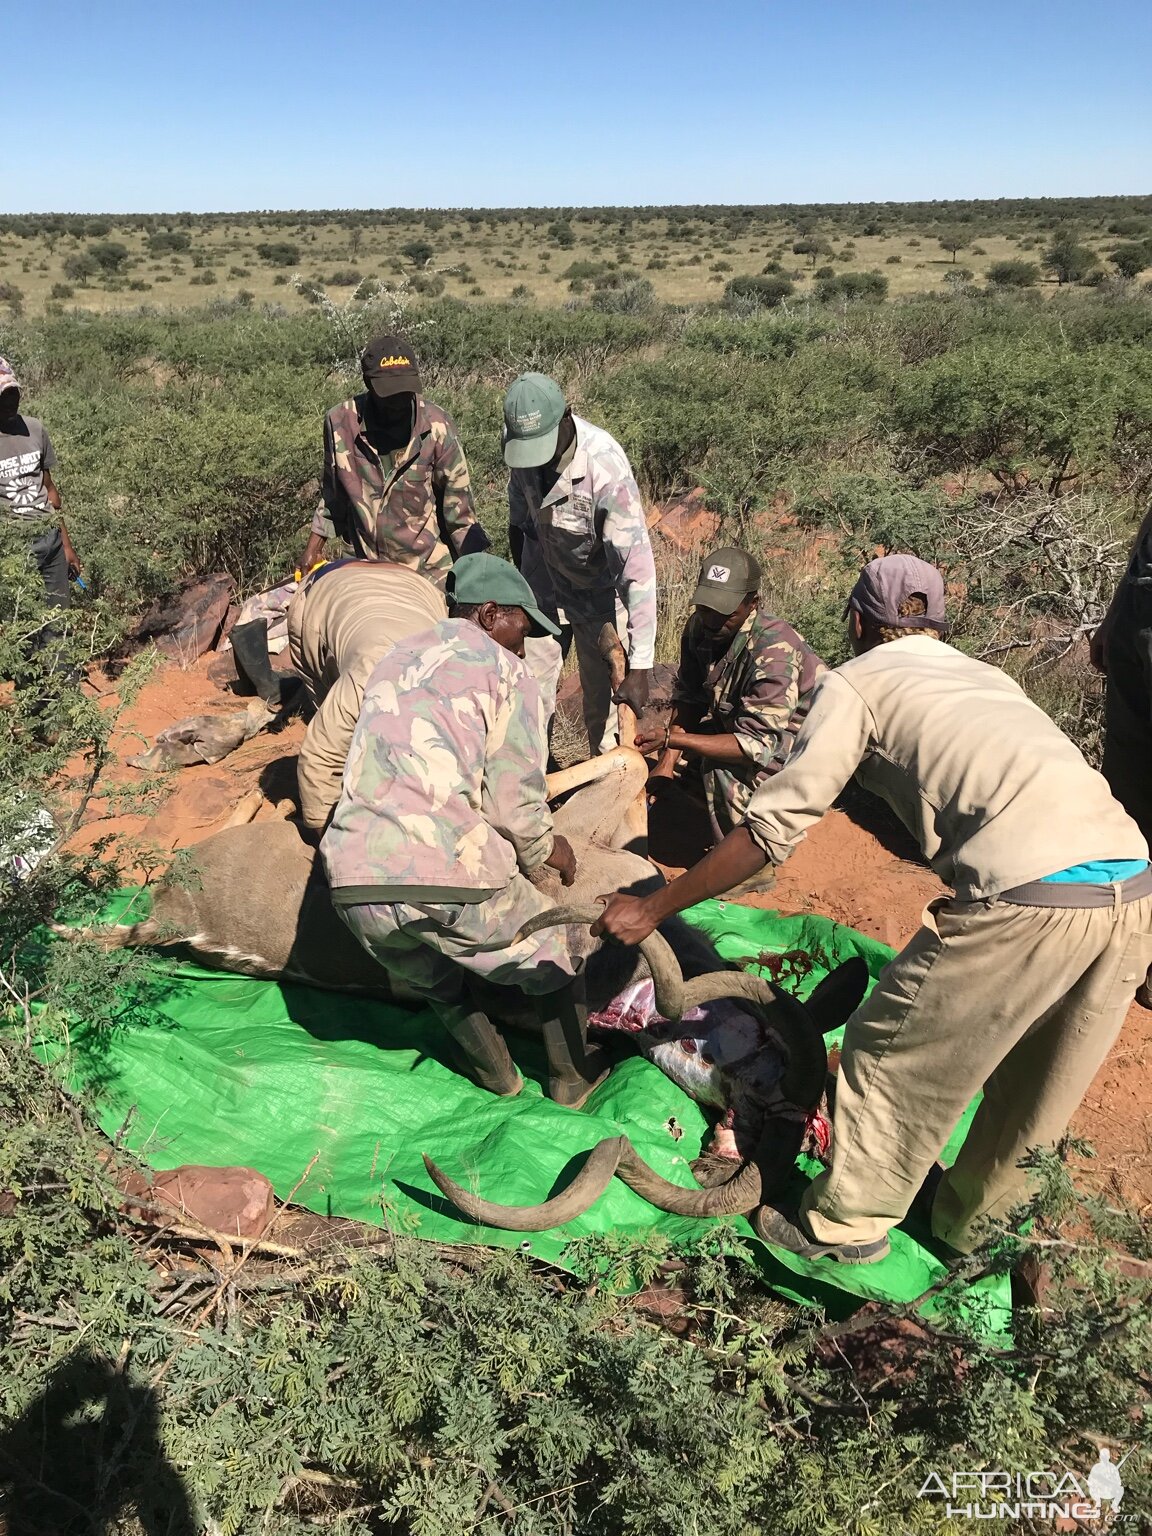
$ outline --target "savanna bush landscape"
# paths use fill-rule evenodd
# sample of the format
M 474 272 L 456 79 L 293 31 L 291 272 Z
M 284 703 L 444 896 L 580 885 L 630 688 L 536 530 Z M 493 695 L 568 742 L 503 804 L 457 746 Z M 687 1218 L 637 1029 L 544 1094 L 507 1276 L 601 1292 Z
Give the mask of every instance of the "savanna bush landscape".
M 50 855 L 5 888 L 0 924 L 0 1412 L 0 1490 L 33 1442 L 41 1385 L 67 1359 L 79 1403 L 67 1445 L 78 1472 L 63 1505 L 40 1467 L 9 1531 L 347 1532 L 749 1536 L 762 1531 L 878 1533 L 952 1528 L 908 1468 L 962 1464 L 990 1447 L 1008 1465 L 1092 1464 L 1096 1437 L 1147 1441 L 1152 1362 L 1150 1206 L 1128 1203 L 1082 1174 L 1089 1152 L 1077 1141 L 1043 1162 L 1027 1235 L 977 1254 L 954 1284 L 1032 1254 L 1052 1268 L 1043 1320 L 1021 1314 L 1013 1338 L 973 1334 L 948 1298 L 929 1324 L 912 1307 L 823 1314 L 770 1297 L 734 1233 L 679 1253 L 664 1243 L 589 1242 L 566 1274 L 512 1253 L 440 1248 L 395 1229 L 384 1242 L 287 1243 L 235 1274 L 211 1243 L 180 1247 L 122 1213 L 107 1146 L 59 1065 L 76 1012 L 114 1032 L 126 990 L 147 1002 L 149 968 L 140 956 L 37 942 L 37 926 L 62 908 L 90 912 L 155 850 L 97 839 L 78 852 L 68 840 L 94 808 L 158 810 L 171 785 L 108 777 L 115 723 L 157 664 L 126 640 L 149 606 L 203 574 L 228 572 L 242 597 L 287 578 L 300 556 L 318 494 L 323 412 L 358 386 L 358 354 L 371 335 L 398 328 L 414 342 L 427 395 L 455 418 L 493 548 L 507 550 L 500 398 L 521 370 L 553 373 L 575 408 L 619 438 L 653 511 L 689 498 L 714 516 L 716 539 L 756 549 L 766 570 L 764 595 L 832 664 L 845 658 L 842 603 L 858 566 L 879 551 L 914 551 L 946 571 L 958 646 L 1008 669 L 1093 758 L 1099 749 L 1101 686 L 1086 654 L 1152 490 L 1152 197 L 900 204 L 0 218 L 0 343 L 55 443 L 64 510 L 87 580 L 52 645 L 30 664 L 23 643 L 44 617 L 13 532 L 0 523 L 0 676 L 13 680 L 0 707 L 0 850 L 24 847 L 38 812 L 51 814 Z M 658 538 L 662 659 L 673 660 L 696 569 L 680 548 Z M 176 1467 L 189 1493 L 183 1523 L 156 1524 L 148 1502 Z M 1151 1507 L 1148 1456 L 1125 1468 L 1133 1511 Z

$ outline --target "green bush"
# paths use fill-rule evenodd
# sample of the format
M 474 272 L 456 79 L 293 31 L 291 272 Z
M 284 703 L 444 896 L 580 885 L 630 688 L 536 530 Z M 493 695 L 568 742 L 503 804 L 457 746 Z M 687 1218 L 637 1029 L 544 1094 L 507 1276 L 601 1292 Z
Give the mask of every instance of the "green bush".
M 149 235 L 146 243 L 148 251 L 153 254 L 163 254 L 168 252 L 187 251 L 191 248 L 191 234 L 185 231 L 158 231 Z
M 71 284 L 58 282 L 53 284 L 50 290 L 50 298 L 57 300 L 65 300 L 74 297 L 75 289 Z
M 991 264 L 987 271 L 987 280 L 992 286 L 1000 288 L 1018 288 L 1034 286 L 1039 282 L 1040 270 L 1036 264 L 1018 260 L 1003 260 Z
M 127 263 L 130 254 L 127 247 L 120 242 L 102 241 L 89 246 L 86 253 L 98 269 L 106 273 L 120 273 Z
M 23 311 L 24 293 L 16 284 L 0 280 L 0 304 L 6 305 L 14 317 L 18 317 Z
M 267 265 L 278 267 L 297 267 L 300 262 L 300 246 L 294 243 L 285 241 L 261 242 L 256 245 L 256 253 Z
M 724 303 L 730 307 L 749 310 L 778 308 L 794 291 L 794 284 L 787 278 L 780 276 L 741 276 L 727 281 L 724 293 Z
M 871 301 L 882 300 L 886 297 L 888 289 L 888 279 L 880 273 L 870 272 L 852 272 L 817 281 L 815 292 L 816 297 L 821 303 Z
M 343 287 L 355 287 L 363 281 L 363 274 L 354 268 L 338 269 L 329 275 L 327 281 L 330 286 Z
M 608 314 L 648 314 L 655 308 L 656 298 L 654 286 L 649 280 L 639 277 L 634 277 L 622 282 L 603 285 L 598 282 L 591 298 L 592 309 Z
M 96 275 L 99 270 L 97 263 L 88 252 L 67 256 L 62 263 L 62 267 L 65 278 L 85 286 L 88 279 Z
M 430 242 L 420 239 L 414 239 L 401 246 L 400 253 L 415 267 L 425 267 L 431 260 L 435 253 L 435 248 Z
M 1120 275 L 1130 279 L 1137 277 L 1145 268 L 1152 264 L 1152 247 L 1145 243 L 1134 243 L 1130 242 L 1117 245 L 1110 254 L 1109 259 L 1116 268 Z

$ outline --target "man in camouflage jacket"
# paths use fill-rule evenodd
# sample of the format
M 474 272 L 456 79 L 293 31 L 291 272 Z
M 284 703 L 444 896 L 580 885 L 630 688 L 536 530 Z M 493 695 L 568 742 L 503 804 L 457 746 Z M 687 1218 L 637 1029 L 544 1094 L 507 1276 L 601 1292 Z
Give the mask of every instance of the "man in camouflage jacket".
M 476 521 L 467 462 L 452 422 L 444 411 L 424 399 L 414 356 L 403 336 L 377 337 L 365 350 L 360 361 L 367 391 L 334 407 L 325 417 L 322 495 L 301 565 L 306 574 L 321 558 L 327 541 L 336 535 L 350 545 L 361 559 L 384 560 L 411 568 L 443 588 L 454 559 L 487 548 L 489 540 Z
M 540 606 L 554 618 L 564 611 L 563 647 L 547 641 L 529 647 L 529 663 L 544 693 L 546 711 L 552 713 L 559 670 L 570 643 L 576 645 L 590 753 L 609 750 L 616 742 L 616 720 L 610 718 L 612 702 L 627 702 L 638 712 L 646 702 L 654 656 L 657 614 L 655 565 L 640 493 L 624 449 L 606 432 L 572 413 L 557 383 L 543 374 L 522 374 L 509 389 L 505 400 L 504 457 L 510 468 L 509 493 L 510 546 L 515 563 L 528 579 Z M 626 613 L 629 674 L 613 700 L 608 665 L 597 648 L 603 624 L 617 625 L 618 605 Z
M 753 791 L 785 763 L 809 709 L 815 684 L 828 669 L 802 636 L 782 620 L 759 609 L 760 566 L 747 552 L 732 547 L 716 550 L 705 559 L 693 601 L 695 610 L 683 633 L 676 693 L 668 730 L 638 734 L 637 749 L 662 754 L 649 780 L 653 791 L 672 777 L 680 757 L 687 756 L 689 769 L 699 773 L 713 833 L 717 841 L 742 822 Z
M 550 906 L 529 878 L 545 863 L 558 870 L 565 885 L 575 877 L 575 860 L 567 840 L 554 834 L 543 772 L 545 727 L 538 691 L 522 660 L 525 637 L 555 632 L 523 578 L 507 563 L 486 553 L 462 558 L 450 574 L 451 617 L 397 643 L 378 663 L 367 682 L 344 773 L 342 793 L 320 847 L 333 899 L 342 919 L 374 958 L 423 996 L 462 1048 L 474 1080 L 498 1094 L 515 1094 L 522 1086 L 502 1039 L 469 997 L 468 976 L 519 988 L 538 1002 L 548 1056 L 550 1093 L 561 1103 L 581 1103 L 596 1080 L 586 1050 L 586 1022 L 562 928 L 550 928 L 520 941 L 521 926 Z

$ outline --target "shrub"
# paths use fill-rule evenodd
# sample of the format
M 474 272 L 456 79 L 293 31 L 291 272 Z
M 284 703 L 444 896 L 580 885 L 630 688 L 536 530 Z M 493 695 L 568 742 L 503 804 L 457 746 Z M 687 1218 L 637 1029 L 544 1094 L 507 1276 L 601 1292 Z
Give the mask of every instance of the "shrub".
M 230 266 L 228 275 L 233 278 L 245 278 L 250 276 L 250 269 L 242 266 Z
M 794 285 L 790 279 L 782 276 L 742 276 L 731 279 L 725 286 L 724 303 L 730 307 L 751 310 L 776 308 L 794 292 Z
M 443 275 L 436 273 L 417 272 L 411 279 L 411 286 L 414 291 L 424 297 L 438 297 L 443 294 L 446 286 L 446 281 Z
M 664 270 L 667 266 L 667 261 L 662 257 L 652 256 L 646 264 L 646 270 Z
M 128 282 L 128 290 L 133 291 L 142 292 L 151 290 L 152 286 L 151 282 L 140 279 L 133 279 Z M 208 274 L 213 282 L 216 280 L 214 274 Z
M 514 304 L 530 304 L 534 298 L 533 291 L 525 284 L 521 283 L 513 287 L 509 296 L 510 302 Z
M 549 240 L 558 247 L 564 249 L 571 248 L 575 242 L 575 234 L 568 220 L 558 220 L 548 225 L 546 233 Z
M 1044 268 L 1054 273 L 1059 285 L 1081 281 L 1097 264 L 1097 258 L 1091 250 L 1079 243 L 1075 235 L 1068 231 L 1057 235 L 1045 253 L 1043 259 Z
M 96 275 L 99 269 L 97 264 L 89 253 L 83 253 L 68 256 L 64 260 L 62 266 L 63 272 L 65 277 L 86 287 L 88 279 Z
M 1020 260 L 1003 260 L 993 263 L 987 270 L 987 280 L 992 286 L 1000 288 L 1020 288 L 1033 286 L 1039 282 L 1040 270 L 1036 264 Z
M 1130 242 L 1120 244 L 1113 248 L 1109 258 L 1119 274 L 1129 279 L 1134 278 L 1148 266 L 1152 264 L 1152 250 L 1147 244 Z
M 885 258 L 886 264 L 891 265 L 901 264 L 902 260 L 901 256 L 898 254 L 891 254 Z
M 57 300 L 65 300 L 74 297 L 75 289 L 71 284 L 57 282 L 52 285 L 50 292 L 50 298 Z
M 98 269 L 106 273 L 119 273 L 127 263 L 130 251 L 122 243 L 111 241 L 100 241 L 88 247 L 88 254 Z
M 296 267 L 300 261 L 300 246 L 292 242 L 278 241 L 274 242 L 259 242 L 256 247 L 256 253 L 267 265 L 278 267 Z
M 147 240 L 147 248 L 150 253 L 155 254 L 178 251 L 189 251 L 191 244 L 191 235 L 185 231 L 160 231 L 150 234 Z
M 24 292 L 17 285 L 7 282 L 0 281 L 0 304 L 6 305 L 14 316 L 18 317 L 23 311 Z
M 413 239 L 400 247 L 400 254 L 416 267 L 424 267 L 430 262 L 435 253 L 435 249 L 429 241 L 421 239 Z
M 850 302 L 865 300 L 884 300 L 888 290 L 888 279 L 880 273 L 866 272 L 852 272 L 819 281 L 816 286 L 816 298 L 825 303 L 837 301 Z
M 363 281 L 363 274 L 354 268 L 338 269 L 328 276 L 328 285 L 340 287 L 355 287 Z
M 654 286 L 647 278 L 634 277 L 620 283 L 602 286 L 598 283 L 592 297 L 592 308 L 600 313 L 615 314 L 642 314 L 650 312 L 655 306 L 656 298 Z
M 826 264 L 814 270 L 813 276 L 816 280 L 830 278 L 836 275 L 834 267 Z

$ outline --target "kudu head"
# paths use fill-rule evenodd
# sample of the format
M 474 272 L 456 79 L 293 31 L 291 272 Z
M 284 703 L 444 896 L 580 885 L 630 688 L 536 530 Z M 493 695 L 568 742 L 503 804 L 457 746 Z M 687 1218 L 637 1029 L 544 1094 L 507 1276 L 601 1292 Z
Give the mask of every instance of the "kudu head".
M 849 959 L 823 980 L 805 1004 L 765 979 L 738 971 L 711 971 L 685 982 L 674 952 L 657 931 L 639 946 L 653 978 L 657 1011 L 672 1023 L 678 1022 L 685 1010 L 720 999 L 738 999 L 760 1017 L 772 1045 L 785 1059 L 780 1110 L 766 1119 L 754 1152 L 727 1181 L 707 1188 L 682 1186 L 665 1179 L 641 1158 L 625 1135 L 598 1143 L 569 1187 L 547 1201 L 534 1206 L 507 1206 L 488 1201 L 460 1187 L 425 1154 L 424 1163 L 433 1182 L 458 1210 L 479 1224 L 517 1231 L 541 1231 L 565 1224 L 587 1211 L 615 1176 L 663 1212 L 690 1217 L 717 1217 L 748 1213 L 771 1197 L 796 1159 L 808 1115 L 818 1106 L 826 1084 L 828 1054 L 823 1035 L 845 1021 L 861 999 L 869 981 L 864 960 Z M 600 912 L 581 908 L 556 908 L 531 920 L 521 932 L 525 936 L 550 925 L 594 923 Z

